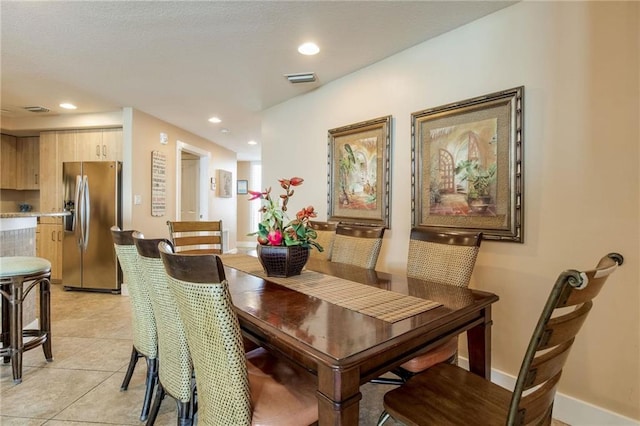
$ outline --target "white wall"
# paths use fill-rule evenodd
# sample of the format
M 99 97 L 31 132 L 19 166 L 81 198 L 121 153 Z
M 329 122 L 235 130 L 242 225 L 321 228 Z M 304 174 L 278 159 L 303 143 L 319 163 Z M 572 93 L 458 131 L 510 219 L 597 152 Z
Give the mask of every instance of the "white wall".
M 326 215 L 327 129 L 393 114 L 391 221 L 377 269 L 404 274 L 411 221 L 410 198 L 411 112 L 524 85 L 525 217 L 524 244 L 486 242 L 482 245 L 471 286 L 497 293 L 501 298 L 494 308 L 493 367 L 515 376 L 530 335 L 549 290 L 558 274 L 566 268 L 590 268 L 607 252 L 620 251 L 627 262 L 609 281 L 576 343 L 561 381 L 560 392 L 635 419 L 640 419 L 640 351 L 640 270 L 638 259 L 640 242 L 639 153 L 639 5 L 634 2 L 522 2 L 417 46 L 290 101 L 266 110 L 263 119 L 263 185 L 277 187 L 277 178 L 299 176 L 306 179 L 290 202 L 291 211 L 312 203 L 324 219 Z

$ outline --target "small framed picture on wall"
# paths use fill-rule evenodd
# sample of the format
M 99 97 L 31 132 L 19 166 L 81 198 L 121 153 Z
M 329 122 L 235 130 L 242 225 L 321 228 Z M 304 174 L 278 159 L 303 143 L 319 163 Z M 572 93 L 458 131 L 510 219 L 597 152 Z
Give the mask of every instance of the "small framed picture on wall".
M 248 180 L 238 180 L 237 183 L 237 194 L 240 195 L 248 194 Z

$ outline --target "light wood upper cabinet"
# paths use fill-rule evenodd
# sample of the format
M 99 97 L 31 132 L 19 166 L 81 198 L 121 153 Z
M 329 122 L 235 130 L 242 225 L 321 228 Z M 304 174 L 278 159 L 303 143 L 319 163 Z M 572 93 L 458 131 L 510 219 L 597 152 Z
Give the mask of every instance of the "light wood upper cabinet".
M 61 168 L 61 163 L 66 162 L 80 161 L 81 159 L 78 153 L 77 144 L 77 131 L 73 130 L 67 131 L 60 131 L 54 132 L 56 136 L 59 154 L 59 162 Z M 61 171 L 60 174 L 61 177 Z
M 17 189 L 17 142 L 15 137 L 13 136 L 2 134 L 1 136 L 0 151 L 0 188 L 5 189 Z
M 111 129 L 104 129 L 102 133 L 102 161 L 122 161 L 122 141 L 123 137 L 121 128 L 113 128 Z
M 40 169 L 39 159 L 40 155 L 39 150 L 39 137 L 23 137 L 17 139 L 17 189 L 22 190 L 35 190 L 39 189 L 39 182 L 40 178 L 39 167 Z
M 96 130 L 77 130 L 76 137 L 77 161 L 102 161 L 102 149 L 103 143 L 102 132 L 101 128 Z
M 50 132 L 42 132 L 40 135 L 40 210 L 43 212 L 59 212 L 62 208 L 62 198 L 61 194 L 62 178 L 62 159 L 61 159 L 57 132 L 52 131 Z M 40 222 L 49 220 L 51 219 L 42 217 Z

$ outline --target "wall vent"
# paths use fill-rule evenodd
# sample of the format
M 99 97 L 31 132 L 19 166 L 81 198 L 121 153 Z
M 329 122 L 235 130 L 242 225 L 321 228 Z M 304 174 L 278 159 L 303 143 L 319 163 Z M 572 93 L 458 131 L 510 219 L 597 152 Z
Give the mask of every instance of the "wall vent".
M 27 106 L 29 107 L 24 107 L 24 109 L 30 112 L 37 113 L 45 113 L 50 111 L 49 109 L 41 106 Z
M 304 83 L 315 82 L 316 80 L 316 76 L 313 72 L 309 72 L 307 73 L 285 74 L 285 78 L 287 78 L 287 80 L 293 84 Z

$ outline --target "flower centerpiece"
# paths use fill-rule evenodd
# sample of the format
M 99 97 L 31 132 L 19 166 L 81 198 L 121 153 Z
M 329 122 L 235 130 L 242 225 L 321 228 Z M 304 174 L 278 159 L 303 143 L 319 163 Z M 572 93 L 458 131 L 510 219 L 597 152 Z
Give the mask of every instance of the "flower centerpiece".
M 248 235 L 257 236 L 258 246 L 258 256 L 268 276 L 288 276 L 300 274 L 309 257 L 309 249 L 315 248 L 323 252 L 323 247 L 315 241 L 317 233 L 310 225 L 310 219 L 317 217 L 313 206 L 304 207 L 296 213 L 296 218 L 290 221 L 286 213 L 289 200 L 294 194 L 294 187 L 299 186 L 305 181 L 297 176 L 289 179 L 279 179 L 280 186 L 285 192 L 274 200 L 271 195 L 271 187 L 261 191 L 249 191 L 251 196 L 249 200 L 261 199 L 263 201 L 260 210 L 262 218 L 257 231 Z

